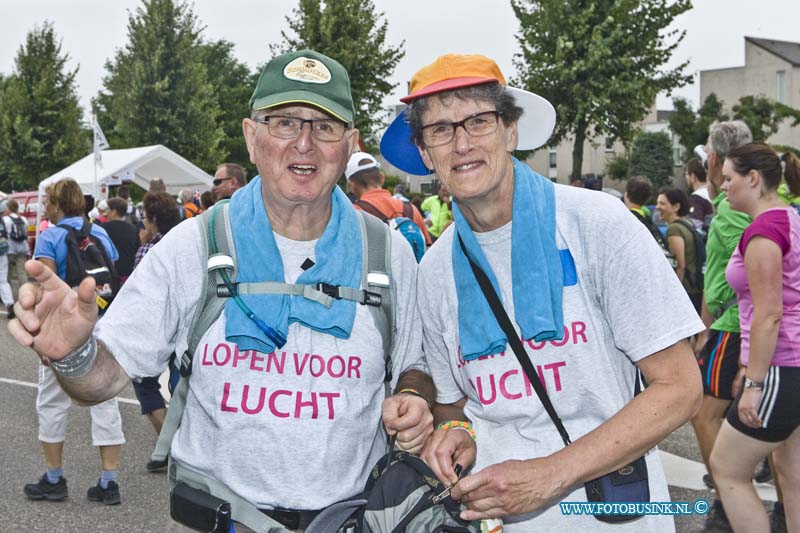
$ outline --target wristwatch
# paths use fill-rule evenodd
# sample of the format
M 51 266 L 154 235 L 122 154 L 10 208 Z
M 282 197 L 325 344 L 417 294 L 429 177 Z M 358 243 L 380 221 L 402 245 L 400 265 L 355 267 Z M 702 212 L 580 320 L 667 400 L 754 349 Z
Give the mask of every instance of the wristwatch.
M 764 381 L 760 382 L 749 379 L 751 378 L 745 377 L 744 384 L 744 388 L 748 388 L 763 389 L 764 387 Z

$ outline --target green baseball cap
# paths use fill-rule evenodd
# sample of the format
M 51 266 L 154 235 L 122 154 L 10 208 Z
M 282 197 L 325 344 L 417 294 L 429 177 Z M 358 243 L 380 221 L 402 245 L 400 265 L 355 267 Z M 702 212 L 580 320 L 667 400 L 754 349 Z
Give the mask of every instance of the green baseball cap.
M 354 121 L 354 106 L 352 101 L 349 77 L 344 67 L 333 59 L 312 50 L 301 50 L 279 56 L 269 61 L 262 71 L 250 101 L 251 110 L 259 110 L 292 103 L 310 104 L 343 121 L 349 123 Z

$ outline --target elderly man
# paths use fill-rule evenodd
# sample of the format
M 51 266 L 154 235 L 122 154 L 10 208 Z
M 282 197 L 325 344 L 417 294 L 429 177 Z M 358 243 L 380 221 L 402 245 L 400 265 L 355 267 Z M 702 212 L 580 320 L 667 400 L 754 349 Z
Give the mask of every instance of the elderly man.
M 304 50 L 273 58 L 263 69 L 250 102 L 252 117 L 243 119 L 243 131 L 251 159 L 260 173 L 228 203 L 219 203 L 209 214 L 224 216 L 229 205 L 229 225 L 237 255 L 236 287 L 266 283 L 300 292 L 269 294 L 233 289 L 222 313 L 202 335 L 193 359 L 183 420 L 171 444 L 170 475 L 234 503 L 232 518 L 262 532 L 279 522 L 289 529 L 303 529 L 322 508 L 361 492 L 373 464 L 387 449 L 380 419 L 402 448 L 417 452 L 433 430 L 428 406 L 434 395 L 421 352 L 421 335 L 415 300 L 416 261 L 400 235 L 374 220 L 391 245 L 391 277 L 378 275 L 394 299 L 390 366 L 373 312 L 374 298 L 355 302 L 352 295 L 362 295 L 362 219 L 336 184 L 358 142 L 348 74 L 339 63 L 317 52 Z M 92 283 L 86 280 L 75 294 L 39 263 L 29 261 L 25 266 L 39 285 L 25 285 L 9 329 L 17 340 L 51 361 L 65 390 L 79 401 L 92 403 L 117 394 L 129 380 L 161 374 L 167 366 L 170 353 L 186 351 L 189 321 L 202 303 L 201 287 L 207 274 L 208 257 L 202 253 L 204 215 L 178 225 L 144 258 L 92 335 L 95 308 L 91 300 Z M 384 401 L 387 372 L 396 393 Z
M 236 190 L 243 188 L 246 184 L 246 173 L 242 166 L 235 163 L 224 163 L 218 167 L 215 173 L 213 183 L 213 192 L 216 200 L 227 199 L 231 197 Z
M 181 206 L 183 210 L 183 218 L 192 218 L 200 213 L 200 209 L 194 202 L 194 194 L 189 189 L 184 189 L 179 192 L 179 198 Z
M 619 469 L 622 476 L 648 468 L 650 501 L 669 501 L 664 473 L 653 447 L 694 413 L 701 396 L 699 373 L 686 339 L 703 328 L 688 298 L 647 230 L 630 215 L 623 204 L 609 195 L 553 184 L 510 155 L 516 149 L 531 150 L 547 142 L 555 122 L 554 108 L 540 96 L 509 87 L 494 60 L 475 55 L 446 55 L 418 71 L 411 80 L 407 113 L 394 121 L 380 142 L 383 156 L 398 169 L 421 176 L 434 170 L 453 196 L 454 221 L 420 263 L 418 301 L 423 320 L 425 353 L 438 393 L 434 415 L 437 428 L 422 455 L 443 482 L 456 483 L 451 494 L 469 508 L 461 516 L 470 520 L 504 517 L 506 532 L 606 530 L 606 526 L 591 516 L 565 516 L 554 501 L 587 501 L 583 484 Z M 624 531 L 664 531 L 674 527 L 669 516 L 645 516 Z M 644 374 L 648 387 L 634 398 L 637 368 Z M 469 466 L 475 461 L 470 475 L 458 479 L 453 465 Z M 500 301 L 490 307 L 486 299 L 498 291 Z M 549 399 L 554 410 L 550 416 L 541 404 Z M 645 455 L 634 469 L 622 468 Z M 652 301 L 669 302 L 654 309 Z M 486 283 L 477 282 L 481 270 Z

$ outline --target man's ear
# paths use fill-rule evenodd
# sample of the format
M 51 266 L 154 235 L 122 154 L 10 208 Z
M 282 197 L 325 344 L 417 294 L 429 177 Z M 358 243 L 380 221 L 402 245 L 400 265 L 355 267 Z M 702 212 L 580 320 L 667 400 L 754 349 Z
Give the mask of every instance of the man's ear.
M 247 148 L 249 154 L 249 158 L 251 163 L 255 164 L 254 153 L 254 142 L 255 132 L 257 125 L 254 121 L 248 118 L 244 118 L 242 122 L 242 128 Z

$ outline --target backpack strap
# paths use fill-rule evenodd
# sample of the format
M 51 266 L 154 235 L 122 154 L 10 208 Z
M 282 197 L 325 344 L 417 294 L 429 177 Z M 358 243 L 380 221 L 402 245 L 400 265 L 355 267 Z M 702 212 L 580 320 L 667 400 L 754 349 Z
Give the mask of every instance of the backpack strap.
M 388 222 L 388 218 L 375 206 L 369 202 L 360 199 L 355 202 L 355 205 L 359 206 L 362 210 L 374 216 L 380 220 L 384 223 Z
M 229 203 L 223 200 L 196 218 L 201 234 L 200 243 L 204 256 L 208 257 L 207 263 L 208 275 L 202 277 L 202 301 L 198 305 L 189 325 L 186 349 L 177 362 L 181 377 L 170 399 L 169 408 L 151 458 L 153 460 L 163 461 L 168 457 L 172 441 L 181 421 L 188 391 L 188 379 L 192 371 L 192 358 L 202 336 L 218 318 L 224 307 L 226 300 L 216 296 L 215 284 L 209 282 L 209 278 L 218 279 L 219 269 L 230 267 L 236 273 L 236 257 L 228 219 Z M 210 235 L 213 231 L 217 252 L 211 254 Z M 216 212 L 221 212 L 219 216 L 212 216 Z
M 409 219 L 413 222 L 414 220 L 414 209 L 413 205 L 409 202 L 402 201 L 403 205 L 402 211 L 403 215 L 403 216 Z
M 381 303 L 379 307 L 369 306 L 369 310 L 371 314 L 375 325 L 382 337 L 385 360 L 385 373 L 384 380 L 387 398 L 391 393 L 392 367 L 392 351 L 395 322 L 394 309 L 394 294 L 395 288 L 391 278 L 391 239 L 390 228 L 378 219 L 362 211 L 361 215 L 362 237 L 362 288 L 381 295 Z

